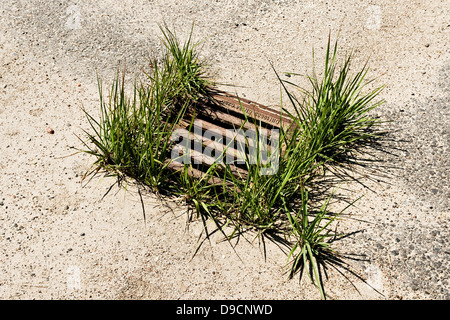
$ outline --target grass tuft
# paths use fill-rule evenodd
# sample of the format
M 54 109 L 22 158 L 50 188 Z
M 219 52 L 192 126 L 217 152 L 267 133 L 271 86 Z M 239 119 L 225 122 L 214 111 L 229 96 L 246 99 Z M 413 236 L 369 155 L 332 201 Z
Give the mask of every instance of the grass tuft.
M 290 264 L 289 277 L 300 274 L 299 279 L 307 269 L 311 280 L 319 289 L 322 299 L 326 298 L 321 271 L 326 263 L 343 265 L 330 243 L 339 236 L 331 228 L 340 214 L 331 214 L 328 209 L 332 193 L 317 211 L 310 204 L 316 200 L 309 197 L 315 181 L 329 167 L 348 164 L 350 159 L 357 159 L 358 149 L 377 138 L 376 128 L 380 123 L 370 116 L 370 112 L 384 101 L 375 101 L 382 87 L 363 93 L 370 81 L 364 81 L 368 71 L 367 63 L 353 77 L 350 72 L 351 55 L 346 58 L 341 69 L 337 68 L 337 42 L 332 46 L 329 38 L 326 54 L 323 77 L 319 79 L 315 72 L 308 77 L 312 90 L 305 90 L 290 82 L 279 79 L 281 86 L 288 98 L 289 105 L 282 105 L 283 114 L 289 116 L 295 125 L 288 131 L 281 128 L 278 136 L 272 144 L 270 152 L 260 138 L 262 133 L 256 130 L 256 151 L 262 151 L 276 161 L 276 169 L 270 174 L 263 174 L 267 168 L 267 159 L 263 159 L 260 152 L 256 152 L 256 158 L 250 159 L 248 153 L 243 164 L 249 174 L 239 176 L 228 163 L 216 162 L 203 170 L 207 173 L 201 177 L 193 177 L 189 173 L 193 166 L 186 163 L 182 170 L 175 171 L 168 168 L 173 160 L 169 160 L 174 143 L 172 136 L 189 108 L 199 105 L 202 99 L 209 99 L 209 92 L 214 83 L 205 76 L 205 64 L 199 59 L 198 44 L 192 41 L 192 30 L 186 42 L 181 44 L 174 33 L 165 26 L 160 27 L 165 50 L 161 60 L 153 59 L 151 72 L 146 73 L 149 83 L 134 85 L 131 97 L 125 91 L 125 72 L 117 75 L 106 99 L 99 79 L 100 107 L 100 120 L 85 112 L 91 129 L 84 144 L 87 152 L 97 158 L 88 173 L 94 175 L 103 170 L 122 179 L 130 178 L 150 188 L 155 192 L 183 196 L 194 217 L 203 221 L 206 238 L 219 229 L 228 241 L 250 229 L 262 238 L 278 233 L 282 233 L 291 244 L 288 260 Z M 293 86 L 301 95 L 300 99 L 290 92 Z M 224 226 L 232 227 L 232 232 L 226 234 Z M 211 220 L 215 230 L 207 230 Z M 212 179 L 219 182 L 212 184 L 207 182 Z

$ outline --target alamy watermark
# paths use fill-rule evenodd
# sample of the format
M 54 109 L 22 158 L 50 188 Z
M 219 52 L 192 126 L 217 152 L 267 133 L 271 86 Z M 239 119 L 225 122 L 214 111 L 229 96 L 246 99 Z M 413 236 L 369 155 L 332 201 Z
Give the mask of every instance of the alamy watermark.
M 72 30 L 77 30 L 82 28 L 81 24 L 82 20 L 81 12 L 79 7 L 76 5 L 70 5 L 66 10 L 66 16 L 64 17 L 67 17 L 66 24 L 66 28 Z
M 381 28 L 382 20 L 382 11 L 380 6 L 376 5 L 371 5 L 366 8 L 366 10 L 369 16 L 367 20 L 366 21 L 365 27 L 368 29 L 373 30 L 377 30 Z
M 69 291 L 78 290 L 81 288 L 81 271 L 79 267 L 77 266 L 69 266 L 66 271 L 67 275 L 67 280 L 66 284 Z
M 184 164 L 197 164 L 206 163 L 211 164 L 215 163 L 222 164 L 224 163 L 232 165 L 241 164 L 259 164 L 261 175 L 273 175 L 278 172 L 279 164 L 279 129 L 262 129 L 258 130 L 228 129 L 223 130 L 213 129 L 203 130 L 202 121 L 196 120 L 193 126 L 193 132 L 185 129 L 176 129 L 170 138 L 177 143 L 172 150 L 171 155 L 172 161 Z

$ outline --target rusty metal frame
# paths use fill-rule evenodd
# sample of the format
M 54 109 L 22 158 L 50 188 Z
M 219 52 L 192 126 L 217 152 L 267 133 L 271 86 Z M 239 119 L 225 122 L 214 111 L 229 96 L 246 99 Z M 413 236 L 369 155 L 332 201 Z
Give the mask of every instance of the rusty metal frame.
M 227 129 L 257 130 L 268 137 L 270 136 L 271 129 L 281 129 L 281 127 L 286 131 L 290 131 L 295 127 L 295 123 L 289 116 L 285 115 L 274 109 L 247 99 L 241 98 L 223 91 L 213 89 L 209 92 L 208 96 L 189 108 L 186 113 L 183 119 L 179 122 L 178 129 L 184 129 L 189 132 L 187 138 L 198 143 L 201 143 L 203 147 L 209 147 L 219 151 L 225 150 L 226 155 L 239 159 L 239 155 L 243 155 L 239 151 L 224 144 L 224 141 L 217 141 L 209 139 L 203 135 L 204 130 L 211 130 L 225 137 Z M 190 158 L 198 164 L 197 168 L 193 166 L 189 166 L 188 174 L 195 178 L 202 178 L 205 174 L 204 168 L 208 168 L 215 159 L 199 153 L 191 148 L 189 151 Z M 245 177 L 248 173 L 243 167 L 235 164 L 231 164 L 232 173 L 237 176 Z M 176 161 L 167 160 L 169 161 L 168 167 L 175 171 L 184 170 L 184 164 Z M 209 184 L 223 184 L 222 180 L 211 176 L 208 181 Z M 237 135 L 233 139 L 239 139 L 245 143 L 245 137 Z M 203 133 L 199 135 L 199 130 Z M 196 127 L 197 130 L 191 130 Z

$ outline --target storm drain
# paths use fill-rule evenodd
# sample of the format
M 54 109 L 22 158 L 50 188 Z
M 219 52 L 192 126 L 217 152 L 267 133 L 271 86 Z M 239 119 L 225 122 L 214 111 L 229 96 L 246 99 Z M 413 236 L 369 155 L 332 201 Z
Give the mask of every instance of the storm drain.
M 233 175 L 246 179 L 248 172 L 248 164 L 254 164 L 259 163 L 263 170 L 262 174 L 276 174 L 279 155 L 283 153 L 283 146 L 279 145 L 279 138 L 282 131 L 290 133 L 295 128 L 295 124 L 289 115 L 263 105 L 222 91 L 215 90 L 210 93 L 209 98 L 202 100 L 190 108 L 180 122 L 173 138 L 175 145 L 172 150 L 171 157 L 168 167 L 176 171 L 183 170 L 187 164 L 190 177 L 201 178 L 207 177 L 207 184 L 222 184 L 224 179 L 208 175 L 208 169 L 215 163 L 219 163 L 230 168 Z

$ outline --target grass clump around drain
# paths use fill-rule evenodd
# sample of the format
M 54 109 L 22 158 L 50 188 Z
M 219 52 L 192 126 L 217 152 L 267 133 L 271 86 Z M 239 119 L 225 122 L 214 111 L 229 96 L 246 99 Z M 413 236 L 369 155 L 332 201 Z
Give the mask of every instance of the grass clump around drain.
M 96 118 L 85 112 L 91 129 L 86 132 L 85 151 L 97 159 L 86 175 L 94 175 L 101 171 L 117 176 L 119 180 L 130 178 L 160 194 L 184 196 L 193 216 L 203 220 L 206 239 L 213 231 L 208 230 L 208 221 L 214 221 L 214 230 L 219 230 L 228 241 L 249 229 L 254 230 L 257 237 L 283 240 L 290 245 L 288 257 L 290 277 L 308 272 L 312 281 L 319 289 L 322 298 L 326 298 L 322 278 L 323 267 L 327 264 L 345 269 L 346 265 L 330 245 L 340 236 L 331 228 L 340 215 L 329 212 L 328 205 L 332 195 L 327 196 L 323 204 L 318 206 L 311 197 L 316 183 L 328 168 L 357 162 L 356 151 L 361 147 L 377 139 L 376 129 L 380 123 L 368 114 L 383 101 L 375 101 L 381 87 L 362 94 L 366 84 L 367 65 L 353 77 L 349 71 L 351 56 L 338 71 L 336 64 L 337 42 L 333 47 L 328 40 L 323 77 L 319 79 L 315 72 L 308 78 L 312 86 L 310 91 L 278 78 L 288 102 L 282 105 L 282 115 L 290 118 L 293 124 L 289 130 L 282 127 L 271 141 L 270 150 L 263 141 L 257 123 L 253 148 L 257 151 L 254 158 L 247 154 L 243 158 L 246 175 L 236 174 L 230 162 L 216 161 L 203 169 L 204 175 L 200 176 L 189 174 L 193 167 L 186 163 L 181 170 L 173 170 L 171 155 L 175 142 L 173 136 L 189 109 L 198 105 L 204 99 L 209 99 L 214 84 L 205 77 L 205 66 L 198 56 L 198 43 L 192 42 L 192 33 L 183 45 L 167 27 L 161 27 L 165 51 L 161 60 L 153 59 L 151 72 L 146 73 L 147 83 L 134 85 L 131 96 L 125 91 L 125 73 L 121 79 L 118 73 L 106 100 L 99 80 L 100 104 L 100 118 Z M 291 86 L 302 95 L 300 99 L 292 93 Z M 276 165 L 268 169 L 268 157 Z M 192 132 L 194 117 L 192 117 L 190 132 Z M 219 158 L 224 160 L 226 149 Z M 245 147 L 249 149 L 250 143 L 247 139 Z M 231 226 L 231 232 L 224 231 Z
M 171 190 L 174 172 L 168 169 L 169 162 L 167 158 L 173 144 L 171 138 L 178 123 L 185 113 L 187 108 L 198 100 L 210 83 L 203 75 L 203 68 L 195 50 L 196 44 L 191 43 L 191 37 L 182 47 L 178 42 L 174 34 L 166 28 L 161 27 L 164 37 L 165 53 L 160 63 L 156 58 L 151 62 L 152 71 L 146 75 L 150 84 L 143 83 L 139 84 L 135 83 L 132 95 L 128 96 L 125 89 L 125 71 L 122 78 L 118 74 L 113 83 L 106 100 L 99 80 L 100 106 L 100 120 L 85 112 L 91 128 L 93 132 L 86 132 L 89 143 L 85 143 L 86 151 L 96 157 L 91 174 L 103 169 L 122 178 L 129 177 L 157 191 Z

